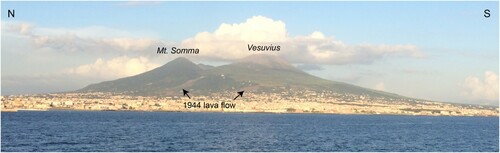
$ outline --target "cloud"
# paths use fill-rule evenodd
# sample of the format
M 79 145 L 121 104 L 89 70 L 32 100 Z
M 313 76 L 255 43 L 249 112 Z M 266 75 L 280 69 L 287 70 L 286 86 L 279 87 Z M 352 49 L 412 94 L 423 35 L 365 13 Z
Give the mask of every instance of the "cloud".
M 96 26 L 81 28 L 70 29 L 60 28 L 39 28 L 29 23 L 7 22 L 9 23 L 1 23 L 6 28 L 5 32 L 9 32 L 20 36 L 27 37 L 29 41 L 33 42 L 36 49 L 46 48 L 60 52 L 136 52 L 153 51 L 155 46 L 162 45 L 160 40 L 154 39 L 144 35 L 143 36 L 128 32 L 119 30 Z
M 498 75 L 495 73 L 491 71 L 486 71 L 485 74 L 484 78 L 482 81 L 480 78 L 472 76 L 471 77 L 467 77 L 463 83 L 465 90 L 463 93 L 463 95 L 472 100 L 485 101 L 492 101 L 498 103 L 499 95 L 499 82 Z
M 93 77 L 103 78 L 107 79 L 111 79 L 129 76 L 131 76 L 145 72 L 155 68 L 160 65 L 152 63 L 145 57 L 130 58 L 126 56 L 117 57 L 109 60 L 104 60 L 101 58 L 97 59 L 94 63 L 82 65 L 74 68 L 70 68 L 67 72 L 69 74 L 76 74 L 80 76 Z
M 223 23 L 213 32 L 201 32 L 197 34 L 192 38 L 186 39 L 180 44 L 187 48 L 199 48 L 201 55 L 217 59 L 232 60 L 242 58 L 251 54 L 278 54 L 283 57 L 294 63 L 333 64 L 368 64 L 387 57 L 401 57 L 420 58 L 424 56 L 422 52 L 415 46 L 410 44 L 398 44 L 394 45 L 382 44 L 367 44 L 350 45 L 336 39 L 332 36 L 325 36 L 321 31 L 315 31 L 308 35 L 291 37 L 287 35 L 286 25 L 283 21 L 275 20 L 262 16 L 254 16 L 239 24 L 229 24 Z M 280 52 L 260 52 L 248 51 L 247 44 L 281 46 Z
M 1 26 L 6 27 L 6 30 L 9 32 L 18 33 L 24 35 L 30 35 L 33 27 L 33 25 L 28 23 L 6 23 Z
M 53 49 L 59 51 L 82 52 L 112 52 L 139 51 L 144 51 L 154 45 L 156 41 L 149 39 L 143 39 L 121 38 L 100 39 L 82 38 L 77 35 L 73 34 L 64 34 L 66 35 L 54 36 L 32 36 L 32 40 L 34 41 L 38 48 L 48 48 Z
M 332 36 L 328 36 L 319 31 L 314 31 L 307 35 L 289 36 L 287 32 L 285 22 L 280 20 L 274 20 L 270 18 L 262 16 L 254 16 L 241 23 L 222 23 L 215 31 L 211 32 L 206 31 L 198 33 L 194 36 L 177 43 L 171 43 L 167 45 L 177 44 L 176 47 L 187 48 L 196 48 L 200 49 L 200 57 L 216 60 L 230 61 L 243 58 L 252 54 L 275 54 L 284 58 L 293 63 L 322 64 L 330 64 L 334 65 L 343 64 L 369 64 L 387 58 L 399 57 L 412 58 L 420 58 L 424 56 L 422 52 L 414 45 L 408 44 L 371 44 L 367 43 L 351 45 L 336 39 Z M 92 52 L 127 53 L 132 52 L 139 53 L 154 52 L 156 46 L 164 46 L 168 43 L 153 37 L 147 34 L 133 33 L 121 30 L 97 26 L 70 29 L 64 28 L 40 28 L 28 23 L 22 23 L 10 22 L 1 24 L 6 26 L 7 32 L 13 32 L 26 37 L 35 44 L 35 48 L 41 48 L 54 50 L 60 52 Z M 280 51 L 274 52 L 257 52 L 248 50 L 248 44 L 253 44 L 259 46 L 280 46 Z
M 389 45 L 385 44 L 375 45 L 370 44 L 348 45 L 339 40 L 337 40 L 333 37 L 326 37 L 320 32 L 315 31 L 308 36 L 298 36 L 290 39 L 283 48 L 289 47 L 289 50 L 284 49 L 284 56 L 288 59 L 295 62 L 306 63 L 331 64 L 370 64 L 378 60 L 380 60 L 386 57 L 403 57 L 420 58 L 424 55 L 413 45 Z
M 269 45 L 275 43 L 284 42 L 287 38 L 286 34 L 285 23 L 281 21 L 277 21 L 261 16 L 254 16 L 254 17 L 247 19 L 246 22 L 238 24 L 228 24 L 224 23 L 220 25 L 218 29 L 213 32 L 201 32 L 197 34 L 192 38 L 185 39 L 180 45 L 191 48 L 197 48 L 202 49 L 200 53 L 204 56 L 220 59 L 230 60 L 242 58 L 252 54 L 247 48 L 247 43 L 256 43 L 260 45 Z

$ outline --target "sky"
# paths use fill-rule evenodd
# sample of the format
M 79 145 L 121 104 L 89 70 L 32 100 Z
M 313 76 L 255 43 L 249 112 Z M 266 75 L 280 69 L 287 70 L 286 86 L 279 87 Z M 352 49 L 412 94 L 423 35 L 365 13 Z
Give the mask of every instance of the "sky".
M 315 2 L 56 2 L 3 2 L 1 4 L 1 91 L 2 95 L 56 92 L 79 89 L 89 84 L 138 74 L 162 65 L 177 57 L 186 55 L 157 55 L 156 48 L 163 46 L 177 46 L 183 48 L 200 48 L 200 55 L 187 55 L 193 62 L 217 65 L 225 64 L 252 54 L 246 48 L 248 43 L 263 45 L 281 45 L 282 51 L 274 54 L 287 60 L 309 73 L 326 79 L 345 82 L 369 88 L 391 92 L 410 97 L 449 102 L 498 106 L 499 37 L 498 2 Z M 15 18 L 9 18 L 5 12 L 10 9 L 15 9 Z M 490 9 L 491 18 L 484 18 L 484 9 Z

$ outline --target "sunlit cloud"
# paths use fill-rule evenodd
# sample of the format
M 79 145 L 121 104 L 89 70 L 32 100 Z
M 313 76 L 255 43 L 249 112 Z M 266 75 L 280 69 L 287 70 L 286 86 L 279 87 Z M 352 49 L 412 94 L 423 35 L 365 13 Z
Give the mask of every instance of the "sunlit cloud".
M 491 71 L 486 71 L 484 74 L 484 78 L 482 79 L 478 77 L 475 76 L 471 76 L 466 78 L 463 83 L 464 91 L 462 94 L 467 98 L 473 100 L 482 101 L 486 101 L 490 103 L 498 103 L 499 97 L 499 79 L 497 74 Z
M 336 39 L 332 36 L 325 36 L 321 31 L 315 31 L 308 35 L 304 36 L 288 36 L 285 23 L 279 20 L 275 20 L 262 16 L 254 16 L 241 23 L 230 24 L 224 23 L 219 26 L 219 28 L 212 32 L 201 32 L 190 38 L 184 40 L 181 44 L 186 47 L 191 48 L 199 48 L 203 51 L 199 52 L 204 56 L 217 59 L 230 60 L 238 59 L 253 54 L 278 54 L 293 63 L 332 64 L 369 64 L 385 58 L 397 57 L 421 58 L 425 56 L 415 45 L 407 44 L 397 44 L 393 45 L 385 44 L 364 44 L 350 45 Z M 267 46 L 273 45 L 276 46 L 280 45 L 281 48 L 279 52 L 260 52 L 248 51 L 247 44 L 253 44 Z

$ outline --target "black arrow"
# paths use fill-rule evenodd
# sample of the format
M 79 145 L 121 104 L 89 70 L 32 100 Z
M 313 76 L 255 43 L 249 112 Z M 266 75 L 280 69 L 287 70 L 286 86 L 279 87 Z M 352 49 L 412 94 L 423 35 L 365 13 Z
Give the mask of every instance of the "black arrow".
M 236 92 L 238 93 L 238 97 L 237 95 L 233 100 L 235 100 L 239 97 L 242 97 L 244 92 L 245 91 Z
M 190 100 L 190 97 L 188 93 L 190 92 L 184 89 L 183 90 L 183 95 L 188 97 Z

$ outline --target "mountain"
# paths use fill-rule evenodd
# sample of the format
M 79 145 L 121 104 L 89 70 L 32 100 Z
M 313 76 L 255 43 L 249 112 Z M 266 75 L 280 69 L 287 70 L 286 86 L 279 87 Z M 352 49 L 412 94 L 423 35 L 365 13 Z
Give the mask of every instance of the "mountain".
M 141 95 L 171 94 L 176 94 L 179 92 L 174 92 L 164 89 L 180 89 L 179 86 L 191 80 L 196 79 L 200 77 L 203 70 L 200 67 L 184 57 L 181 57 L 171 61 L 164 65 L 149 71 L 133 76 L 123 78 L 111 81 L 107 81 L 96 84 L 91 84 L 84 88 L 77 90 L 77 92 L 112 92 L 127 93 Z
M 235 91 L 244 90 L 247 92 L 279 92 L 291 90 L 301 91 L 302 90 L 327 91 L 343 94 L 365 95 L 375 97 L 395 98 L 398 99 L 406 97 L 391 93 L 369 89 L 341 82 L 332 81 L 320 78 L 309 74 L 295 67 L 283 59 L 276 56 L 268 55 L 252 55 L 237 61 L 231 64 L 215 67 L 202 64 L 197 65 L 185 58 L 181 57 L 171 61 L 162 66 L 144 73 L 111 81 L 107 81 L 90 85 L 84 88 L 78 90 L 75 92 L 110 92 L 149 96 L 171 96 L 178 95 L 182 89 L 187 89 L 198 94 L 208 94 L 227 91 Z

